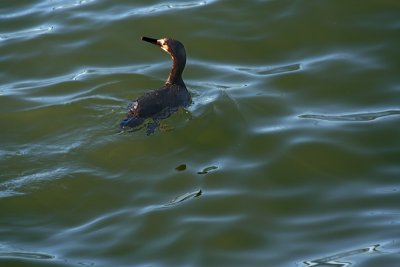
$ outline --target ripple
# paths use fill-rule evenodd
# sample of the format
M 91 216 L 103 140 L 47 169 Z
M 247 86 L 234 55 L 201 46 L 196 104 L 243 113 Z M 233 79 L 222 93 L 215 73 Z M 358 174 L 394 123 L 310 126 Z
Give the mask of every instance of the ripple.
M 169 10 L 178 9 L 185 9 L 197 7 L 206 5 L 213 1 L 195 1 L 193 2 L 183 3 L 165 4 L 161 4 L 145 7 L 137 8 L 133 11 L 125 15 L 128 15 L 126 16 L 137 15 L 150 15 L 152 14 L 164 12 Z
M 35 37 L 39 35 L 48 33 L 54 29 L 54 27 L 52 26 L 41 26 L 37 27 L 25 30 L 7 33 L 0 34 L 0 41 L 4 41 L 14 39 L 20 39 L 31 38 Z
M 131 73 L 140 74 L 145 73 L 145 69 L 146 70 L 152 67 L 146 64 L 144 65 L 122 66 L 121 67 L 109 68 L 87 68 L 77 71 L 77 73 L 72 74 L 72 80 L 76 81 L 80 80 L 84 80 L 90 78 L 94 76 L 99 76 L 115 74 L 133 74 Z
M 202 171 L 196 172 L 199 174 L 207 174 L 218 169 L 218 167 L 216 166 L 208 166 L 210 167 L 205 167 Z
M 254 80 L 254 76 L 269 76 L 289 73 L 303 70 L 302 69 L 302 64 L 298 63 L 292 63 L 280 65 L 266 65 L 252 66 L 229 64 L 197 60 L 191 60 L 190 62 L 191 66 L 198 66 L 207 70 L 211 71 L 212 75 L 219 74 L 217 73 L 243 75 L 243 74 L 251 80 Z
M 181 203 L 185 201 L 187 201 L 200 196 L 202 195 L 202 190 L 200 189 L 195 191 L 186 193 L 175 198 L 168 203 L 163 205 L 165 207 L 169 207 L 174 206 Z
M 377 45 L 372 45 L 374 46 L 364 48 L 357 52 L 353 51 L 347 51 L 338 52 L 334 51 L 302 60 L 302 65 L 306 68 L 321 68 L 321 65 L 328 63 L 337 62 L 347 62 L 354 65 L 358 67 L 367 68 L 365 67 L 372 68 L 380 68 L 384 65 L 376 58 L 370 55 L 373 50 L 377 49 Z
M 12 247 L 0 248 L 0 261 L 23 262 L 28 265 L 169 266 L 357 266 L 372 259 L 367 266 L 397 266 L 399 251 L 398 231 L 400 214 L 399 207 L 398 121 L 400 108 L 396 102 L 400 91 L 398 69 L 395 56 L 399 41 L 395 30 L 399 25 L 395 10 L 384 3 L 360 5 L 327 3 L 314 6 L 283 1 L 154 0 L 150 1 L 52 0 L 42 1 L 13 1 L 1 8 L 0 45 L 3 49 L 0 94 L 0 125 L 2 130 L 0 152 L 0 234 Z M 159 134 L 149 137 L 136 133 L 117 134 L 119 121 L 124 115 L 127 101 L 161 84 L 170 67 L 170 59 L 156 48 L 150 49 L 138 42 L 138 35 L 156 33 L 176 36 L 184 41 L 189 53 L 185 79 L 194 100 L 189 109 L 167 119 Z M 384 240 L 397 243 L 385 248 Z
M 259 75 L 263 76 L 270 75 L 284 74 L 289 72 L 300 71 L 302 68 L 301 64 L 297 63 L 287 65 L 279 66 L 269 66 L 265 67 L 265 66 L 250 68 L 238 67 L 237 70 L 246 72 L 255 75 Z
M 34 13 L 38 13 L 43 11 L 44 10 L 40 8 L 41 4 L 42 3 L 38 4 L 37 3 L 30 5 L 25 5 L 20 3 L 22 2 L 19 2 L 16 6 L 12 6 L 11 4 L 6 5 L 8 9 L 2 10 L 1 11 L 0 15 L 0 19 L 10 19 L 19 18 L 25 16 L 33 16 L 37 15 Z M 45 2 L 43 1 L 42 1 L 40 2 Z M 4 6 L 0 7 L 3 8 L 3 7 Z
M 16 195 L 25 194 L 18 191 L 28 186 L 32 187 L 33 184 L 36 183 L 47 180 L 52 180 L 57 179 L 63 176 L 69 172 L 69 169 L 65 167 L 59 167 L 45 171 L 40 171 L 29 174 L 18 176 L 20 177 L 11 178 L 11 180 L 0 183 L 0 198 L 10 197 Z
M 120 5 L 115 5 L 113 4 L 106 8 L 103 11 L 99 11 L 103 14 L 102 21 L 107 20 L 112 21 L 128 19 L 132 17 L 148 17 L 155 16 L 174 11 L 180 12 L 178 11 L 182 10 L 191 9 L 201 7 L 211 4 L 219 0 L 209 0 L 207 1 L 187 1 L 183 3 L 173 3 L 171 2 L 136 6 L 132 7 L 132 5 L 128 6 Z M 85 15 L 83 11 L 81 14 L 76 14 L 76 16 L 84 17 Z M 97 20 L 97 18 L 93 18 L 91 19 Z
M 46 260 L 54 259 L 56 257 L 48 254 L 37 252 L 13 251 L 9 251 L 11 252 L 0 252 L 0 258 L 12 258 L 27 259 Z
M 3 92 L 3 95 L 16 95 L 21 94 L 21 91 L 33 89 L 38 88 L 44 88 L 42 87 L 53 85 L 61 82 L 70 80 L 74 77 L 69 74 L 63 76 L 53 77 L 46 79 L 29 80 L 25 80 L 8 84 L 2 85 L 1 88 Z
M 32 89 L 44 89 L 52 86 L 59 85 L 66 82 L 75 82 L 92 80 L 98 78 L 104 78 L 108 75 L 116 75 L 127 74 L 132 75 L 132 73 L 139 74 L 145 73 L 145 70 L 150 67 L 147 65 L 135 65 L 131 66 L 124 66 L 112 68 L 88 68 L 80 69 L 71 73 L 53 77 L 47 78 L 27 80 L 5 84 L 0 86 L 0 96 L 19 95 L 27 93 L 32 93 Z M 105 85 L 110 85 L 116 81 L 106 81 L 99 85 L 94 86 L 88 90 L 84 91 L 81 90 L 74 93 L 75 92 L 68 91 L 64 96 L 45 96 L 41 95 L 38 97 L 27 97 L 31 100 L 37 101 L 38 100 L 51 103 L 63 101 L 69 101 L 75 97 L 85 95 Z
M 52 10 L 65 9 L 72 8 L 74 7 L 86 5 L 96 1 L 97 0 L 82 0 L 76 1 L 77 0 L 73 1 L 64 1 L 68 3 L 60 5 L 59 5 L 52 7 Z
M 312 119 L 328 121 L 347 122 L 360 122 L 371 121 L 384 117 L 391 116 L 400 115 L 400 110 L 389 110 L 385 111 L 378 112 L 360 113 L 351 114 L 339 115 L 333 115 L 311 114 L 305 114 L 298 116 L 299 118 L 308 119 Z
M 305 266 L 311 267 L 312 266 L 321 267 L 326 266 L 347 267 L 351 266 L 353 264 L 349 262 L 348 263 L 348 258 L 354 256 L 356 256 L 364 254 L 379 253 L 378 247 L 381 245 L 377 244 L 369 247 L 358 249 L 348 251 L 321 258 L 304 262 Z

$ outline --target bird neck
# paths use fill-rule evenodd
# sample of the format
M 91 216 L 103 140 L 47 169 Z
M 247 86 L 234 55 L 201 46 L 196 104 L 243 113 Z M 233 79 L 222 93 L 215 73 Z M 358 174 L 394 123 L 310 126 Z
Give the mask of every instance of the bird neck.
M 170 84 L 185 85 L 182 78 L 182 74 L 185 67 L 186 62 L 186 58 L 177 59 L 176 57 L 172 56 L 171 56 L 173 61 L 172 68 L 167 79 L 166 84 Z

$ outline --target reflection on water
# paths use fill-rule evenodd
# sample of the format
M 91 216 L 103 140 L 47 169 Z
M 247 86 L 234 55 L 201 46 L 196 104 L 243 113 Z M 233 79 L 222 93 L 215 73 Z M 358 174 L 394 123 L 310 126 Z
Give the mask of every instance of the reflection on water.
M 290 72 L 297 71 L 301 70 L 301 64 L 291 64 L 289 65 L 273 67 L 269 66 L 265 67 L 247 68 L 242 68 L 244 67 L 236 68 L 240 71 L 244 71 L 252 74 L 259 75 L 267 75 L 282 74 Z
M 34 173 L 26 174 L 18 174 L 17 177 L 5 177 L 8 179 L 3 182 L 0 182 L 0 198 L 16 196 L 24 194 L 24 191 L 31 191 L 27 188 L 33 188 L 37 185 L 43 182 L 48 181 L 52 181 L 59 178 L 64 176 L 69 170 L 66 168 L 62 167 L 48 170 L 42 170 Z
M 376 252 L 380 253 L 378 249 L 379 245 L 376 245 L 365 248 L 352 250 L 350 251 L 340 253 L 330 256 L 309 261 L 304 262 L 305 266 L 328 267 L 328 266 L 335 267 L 348 267 L 353 265 L 351 261 L 347 262 L 348 259 L 355 256 L 359 256 L 363 254 L 370 254 Z
M 30 259 L 45 260 L 52 259 L 55 257 L 50 255 L 36 252 L 20 252 L 14 251 L 16 252 L 0 252 L 0 258 L 15 258 Z
M 165 204 L 164 207 L 168 207 L 176 205 L 180 203 L 202 195 L 202 193 L 201 189 L 193 192 L 186 193 L 177 197 L 169 202 L 170 203 Z
M 219 168 L 216 166 L 210 166 L 203 169 L 203 170 L 198 172 L 198 174 L 206 174 Z
M 310 119 L 316 119 L 320 120 L 345 122 L 348 121 L 359 122 L 376 120 L 376 119 L 384 117 L 396 115 L 400 115 L 400 111 L 398 110 L 389 110 L 380 112 L 360 113 L 355 114 L 337 115 L 328 115 L 308 114 L 300 115 L 299 118 Z
M 84 5 L 89 4 L 96 1 L 97 0 L 68 0 L 66 1 L 61 1 L 62 4 L 55 6 L 52 7 L 52 10 L 56 10 L 61 9 L 71 8 Z
M 32 29 L 16 32 L 5 33 L 0 35 L 0 41 L 8 39 L 20 38 L 24 38 L 33 37 L 40 34 L 44 34 L 49 32 L 49 31 L 53 30 L 53 29 L 52 25 L 51 27 L 40 27 Z
M 138 7 L 126 14 L 127 16 L 136 15 L 140 15 L 147 16 L 151 15 L 155 13 L 159 13 L 171 10 L 172 9 L 182 9 L 193 8 L 209 4 L 214 1 L 191 1 L 193 2 L 181 3 L 173 3 L 163 4 L 163 3 L 151 6 L 143 7 Z

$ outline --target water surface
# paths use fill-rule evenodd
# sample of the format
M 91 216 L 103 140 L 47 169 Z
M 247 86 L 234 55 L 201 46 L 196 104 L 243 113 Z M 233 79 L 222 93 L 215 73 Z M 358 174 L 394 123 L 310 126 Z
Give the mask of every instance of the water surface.
M 400 60 L 399 56 L 400 4 L 396 1 L 275 1 L 100 1 L 51 0 L 45 1 L 8 1 L 0 6 L 0 266 L 347 266 L 398 266 L 400 259 L 400 126 Z M 169 55 L 139 39 L 143 35 L 157 38 L 172 37 L 184 42 L 188 56 L 184 79 L 193 97 L 193 104 L 161 122 L 160 128 L 153 135 L 147 136 L 144 129 L 136 132 L 120 132 L 119 123 L 124 117 L 129 101 L 163 84 L 171 64 Z

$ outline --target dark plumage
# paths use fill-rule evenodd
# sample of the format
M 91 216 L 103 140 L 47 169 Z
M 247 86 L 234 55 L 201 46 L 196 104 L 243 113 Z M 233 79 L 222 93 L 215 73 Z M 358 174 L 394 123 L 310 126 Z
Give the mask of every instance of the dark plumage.
M 124 128 L 128 127 L 135 128 L 143 124 L 146 119 L 151 118 L 154 120 L 156 125 L 158 120 L 167 117 L 174 112 L 181 106 L 186 107 L 191 103 L 191 96 L 187 89 L 183 80 L 182 75 L 186 62 L 186 53 L 183 44 L 176 40 L 167 38 L 159 39 L 155 39 L 146 37 L 142 37 L 143 40 L 159 46 L 162 49 L 169 53 L 173 60 L 173 64 L 167 80 L 164 86 L 156 90 L 150 92 L 138 98 L 131 103 L 128 108 L 127 118 L 120 123 L 120 127 Z M 155 130 L 153 129 L 148 129 L 148 134 Z

